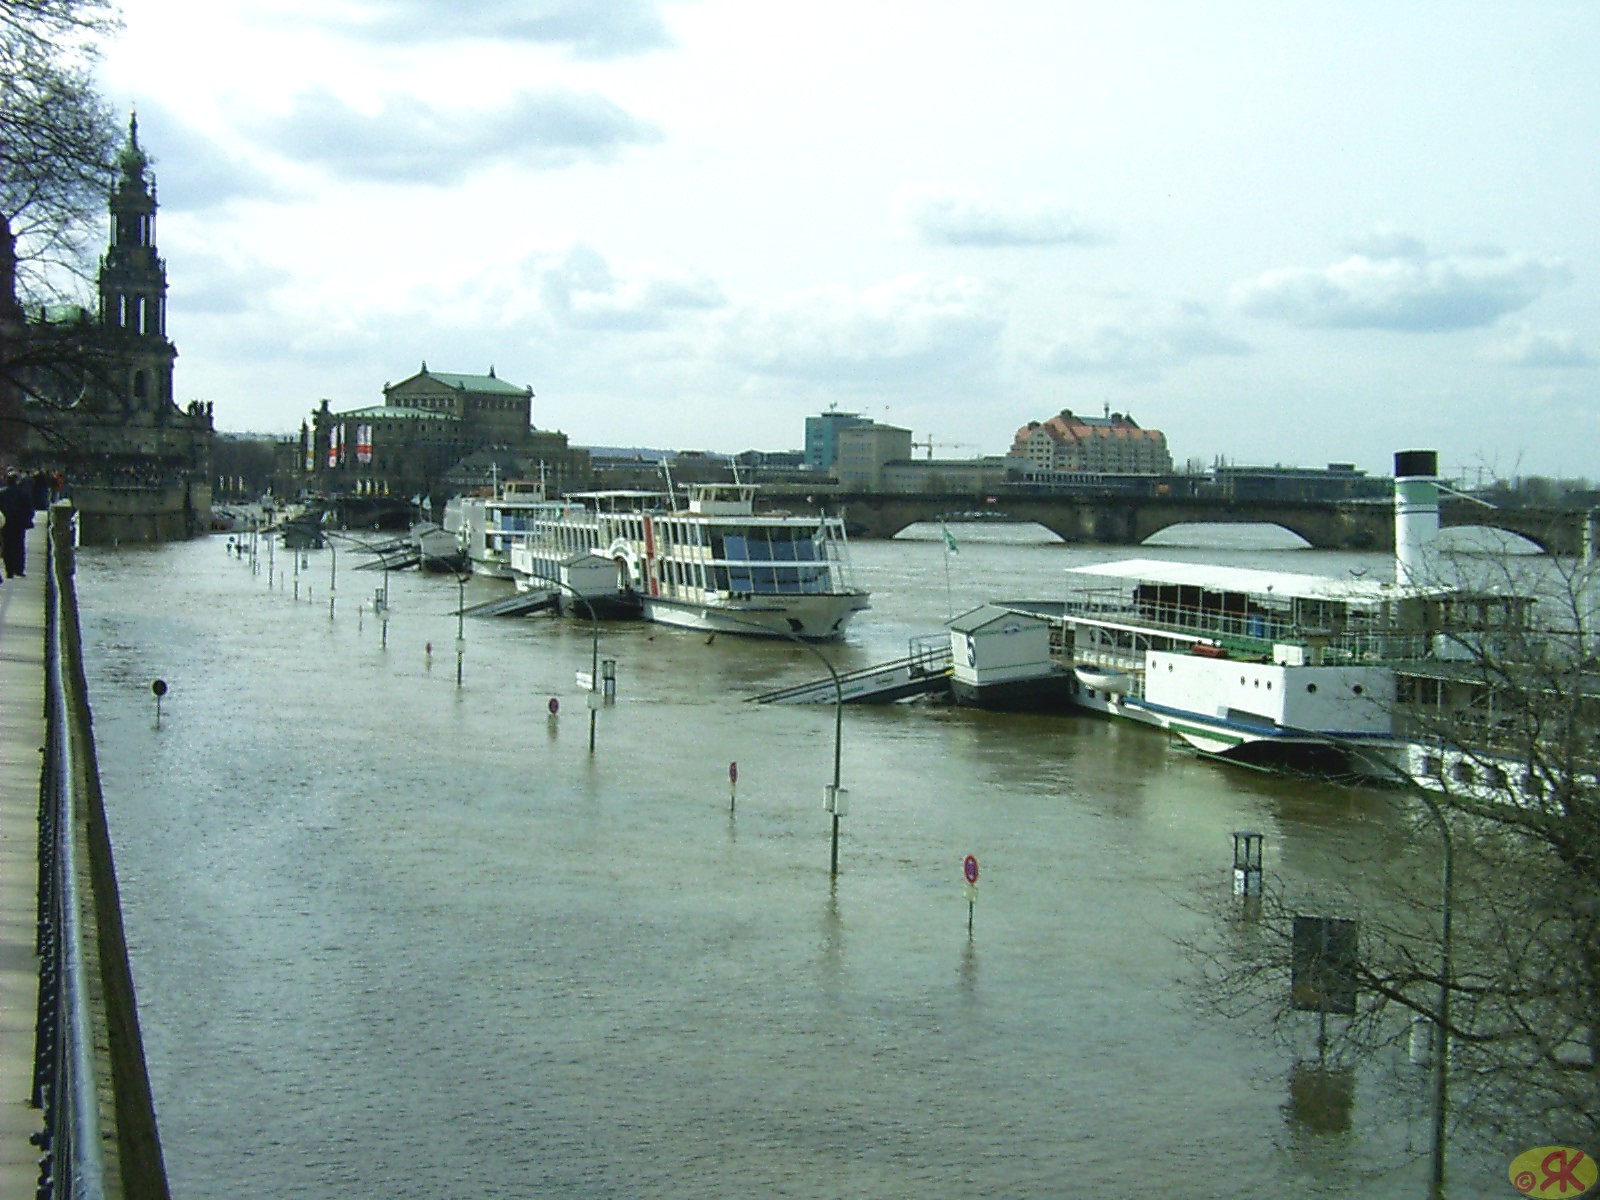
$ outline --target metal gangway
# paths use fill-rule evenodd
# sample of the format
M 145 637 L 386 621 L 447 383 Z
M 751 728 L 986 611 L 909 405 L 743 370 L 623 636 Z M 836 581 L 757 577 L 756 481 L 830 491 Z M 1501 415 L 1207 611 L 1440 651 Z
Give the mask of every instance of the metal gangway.
M 949 694 L 952 653 L 948 634 L 918 636 L 911 639 L 907 657 L 839 674 L 837 686 L 832 676 L 762 694 L 752 698 L 755 703 L 821 703 L 886 704 L 926 695 Z
M 464 615 L 479 617 L 519 616 L 555 608 L 559 602 L 559 593 L 552 591 L 519 592 L 480 603 L 464 609 Z
M 386 571 L 404 569 L 420 565 L 422 555 L 419 546 L 408 537 L 395 539 L 379 543 L 357 543 L 359 550 L 371 557 L 357 565 L 357 570 L 381 570 Z

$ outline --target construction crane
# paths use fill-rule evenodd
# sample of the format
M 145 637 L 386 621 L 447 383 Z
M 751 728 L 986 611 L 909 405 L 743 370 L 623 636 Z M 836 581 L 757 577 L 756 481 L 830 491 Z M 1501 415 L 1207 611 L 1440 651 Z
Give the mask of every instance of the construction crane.
M 927 452 L 926 459 L 931 461 L 933 457 L 933 451 L 935 447 L 942 448 L 972 448 L 973 443 L 965 443 L 935 442 L 930 432 L 927 438 L 921 441 L 914 440 L 910 443 L 913 449 L 925 448 Z

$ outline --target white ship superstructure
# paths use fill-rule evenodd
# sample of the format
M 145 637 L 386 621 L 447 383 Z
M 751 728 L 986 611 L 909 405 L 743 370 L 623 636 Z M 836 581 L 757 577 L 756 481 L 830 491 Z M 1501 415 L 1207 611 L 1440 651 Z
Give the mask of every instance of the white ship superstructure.
M 676 507 L 668 495 L 636 491 L 602 491 L 568 495 L 563 509 L 540 512 L 509 543 L 508 557 L 521 588 L 555 587 L 566 602 L 580 595 L 592 600 L 633 603 L 646 620 L 708 632 L 829 640 L 840 637 L 854 614 L 869 607 L 869 594 L 854 583 L 843 524 L 838 518 L 754 512 L 756 485 L 741 483 L 688 484 L 686 503 Z
M 1415 451 L 1396 455 L 1397 577 L 1394 581 L 1329 577 L 1153 560 L 1110 562 L 1070 570 L 1062 617 L 1062 652 L 1076 674 L 1075 701 L 1081 707 L 1162 727 L 1201 752 L 1249 762 L 1302 764 L 1376 776 L 1413 775 L 1420 762 L 1408 715 L 1419 702 L 1472 705 L 1479 690 L 1473 680 L 1474 649 L 1517 637 L 1525 630 L 1533 601 L 1526 597 L 1429 583 L 1428 555 L 1439 522 L 1433 452 Z M 1429 769 L 1442 769 L 1434 752 Z
M 442 528 L 455 534 L 474 573 L 495 578 L 511 579 L 510 553 L 512 545 L 536 528 L 538 523 L 569 507 L 562 502 L 547 500 L 542 483 L 527 481 L 512 481 L 496 487 L 492 495 L 455 497 L 447 502 Z

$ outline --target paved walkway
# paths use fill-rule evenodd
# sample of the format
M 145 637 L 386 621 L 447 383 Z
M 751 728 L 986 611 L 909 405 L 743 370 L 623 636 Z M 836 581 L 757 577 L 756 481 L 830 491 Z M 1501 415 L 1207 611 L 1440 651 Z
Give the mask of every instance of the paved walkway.
M 34 954 L 37 872 L 37 815 L 44 728 L 44 609 L 45 529 L 42 515 L 29 535 L 26 577 L 0 583 L 0 1197 L 32 1196 L 37 1185 L 40 1150 L 28 1140 L 41 1126 L 41 1112 L 30 1106 L 37 990 L 37 960 Z

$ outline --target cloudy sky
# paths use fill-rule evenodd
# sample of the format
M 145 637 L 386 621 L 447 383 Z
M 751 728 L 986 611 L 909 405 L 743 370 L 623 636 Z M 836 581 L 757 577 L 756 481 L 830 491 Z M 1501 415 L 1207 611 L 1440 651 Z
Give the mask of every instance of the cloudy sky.
M 1600 476 L 1600 4 L 1572 3 L 1382 2 L 951 0 L 329 0 L 123 0 L 125 29 L 102 63 L 111 101 L 136 109 L 158 181 L 179 401 L 213 400 L 220 429 L 289 432 L 325 397 L 338 409 L 381 402 L 381 388 L 420 369 L 497 375 L 535 389 L 535 423 L 587 444 L 742 450 L 799 447 L 805 417 L 835 405 L 910 429 L 942 458 L 1004 452 L 1019 424 L 1061 411 L 1121 411 L 1166 432 L 1174 459 L 1315 465 L 1344 460 L 1383 473 L 1395 448 L 1438 448 L 1447 471 Z

